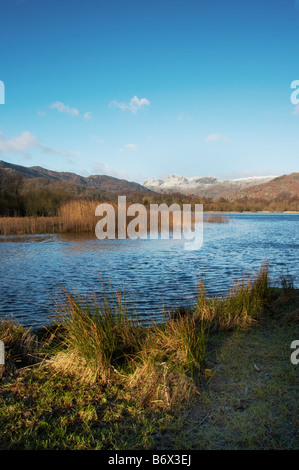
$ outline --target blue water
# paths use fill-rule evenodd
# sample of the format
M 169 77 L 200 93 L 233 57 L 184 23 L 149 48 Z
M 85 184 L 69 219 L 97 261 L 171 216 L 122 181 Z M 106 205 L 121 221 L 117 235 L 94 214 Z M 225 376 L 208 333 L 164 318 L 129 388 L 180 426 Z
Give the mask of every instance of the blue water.
M 257 272 L 262 262 L 266 261 L 270 262 L 270 277 L 272 285 L 280 285 L 281 275 L 292 275 L 295 287 L 299 287 L 299 265 L 298 261 L 299 235 L 299 214 L 229 214 L 229 224 L 204 224 L 204 241 L 201 250 L 184 250 L 184 243 L 179 240 L 112 240 L 100 241 L 93 235 L 66 235 L 59 234 L 0 237 L 0 317 L 12 316 L 26 326 L 47 324 L 53 314 L 54 299 L 63 287 L 74 288 L 81 293 L 101 292 L 101 280 L 106 285 L 111 281 L 113 287 L 118 288 L 125 286 L 129 304 L 134 297 L 134 303 L 141 315 L 159 316 L 162 312 L 162 305 L 166 309 L 192 302 L 195 293 L 198 279 L 204 275 L 208 291 L 212 294 L 224 293 L 228 291 L 233 281 Z

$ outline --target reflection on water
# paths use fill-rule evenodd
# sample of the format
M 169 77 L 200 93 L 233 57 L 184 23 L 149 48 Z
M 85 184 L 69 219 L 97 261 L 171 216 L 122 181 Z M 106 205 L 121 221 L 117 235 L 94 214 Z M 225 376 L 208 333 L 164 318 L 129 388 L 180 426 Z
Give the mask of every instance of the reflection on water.
M 1 256 L 0 275 L 0 316 L 12 315 L 26 325 L 47 323 L 53 311 L 53 299 L 62 286 L 74 288 L 81 293 L 92 293 L 101 291 L 101 279 L 107 286 L 110 280 L 115 288 L 125 287 L 133 293 L 135 303 L 141 315 L 160 315 L 164 304 L 166 309 L 191 302 L 194 297 L 197 281 L 201 275 L 205 276 L 208 291 L 212 294 L 226 293 L 231 286 L 232 281 L 257 271 L 261 263 L 266 260 L 270 263 L 270 275 L 273 283 L 278 283 L 281 275 L 287 273 L 293 275 L 296 287 L 299 287 L 298 244 L 299 226 L 299 214 L 232 214 L 229 224 L 204 224 L 204 244 L 200 251 L 184 251 L 184 243 L 179 240 L 108 240 L 100 241 L 92 234 L 61 234 L 16 236 L 0 237 L 0 252 Z M 128 302 L 132 302 L 129 295 Z

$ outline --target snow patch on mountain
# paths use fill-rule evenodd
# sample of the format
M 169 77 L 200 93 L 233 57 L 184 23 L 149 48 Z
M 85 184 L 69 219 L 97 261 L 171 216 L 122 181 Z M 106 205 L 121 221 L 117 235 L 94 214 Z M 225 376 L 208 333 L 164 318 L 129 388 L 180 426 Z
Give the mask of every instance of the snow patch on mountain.
M 275 176 L 257 176 L 227 180 L 220 180 L 219 178 L 211 176 L 202 176 L 186 177 L 175 174 L 171 174 L 165 179 L 159 179 L 151 178 L 144 182 L 144 186 L 149 189 L 159 192 L 182 192 L 191 193 L 212 188 L 222 188 L 227 187 L 232 188 L 241 189 L 268 182 L 277 177 Z

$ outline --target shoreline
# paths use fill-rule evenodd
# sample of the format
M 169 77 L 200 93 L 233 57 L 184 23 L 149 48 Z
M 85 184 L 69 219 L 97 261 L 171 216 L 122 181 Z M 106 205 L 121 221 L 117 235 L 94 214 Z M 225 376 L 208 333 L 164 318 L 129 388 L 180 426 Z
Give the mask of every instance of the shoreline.
M 17 217 L 0 217 L 0 236 L 21 235 L 53 234 L 74 233 L 94 233 L 97 222 L 94 213 L 88 215 L 88 219 L 81 218 L 75 218 L 69 222 L 65 222 L 65 219 L 58 216 L 45 216 L 35 217 L 31 216 Z M 204 223 L 216 223 L 220 224 L 229 222 L 228 216 L 232 215 L 253 214 L 251 215 L 262 214 L 276 215 L 299 214 L 299 211 L 285 211 L 281 212 L 263 211 L 259 211 L 255 212 L 251 211 L 204 211 L 203 216 L 211 216 L 212 218 L 204 221 Z

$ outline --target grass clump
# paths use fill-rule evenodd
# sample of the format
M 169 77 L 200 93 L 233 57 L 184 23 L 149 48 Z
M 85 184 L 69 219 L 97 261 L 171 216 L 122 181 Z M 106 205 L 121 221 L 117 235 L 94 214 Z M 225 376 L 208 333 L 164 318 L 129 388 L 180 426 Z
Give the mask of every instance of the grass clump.
M 95 382 L 99 380 L 105 384 L 109 381 L 111 374 L 120 372 L 128 364 L 131 355 L 139 349 L 142 336 L 142 329 L 138 327 L 139 322 L 136 314 L 130 316 L 122 293 L 114 293 L 111 288 L 110 296 L 104 292 L 99 300 L 95 295 L 91 298 L 64 290 L 63 294 L 56 305 L 56 321 L 64 331 L 64 335 L 60 345 L 64 348 L 53 358 L 52 363 L 56 367 L 78 375 L 81 379 Z
M 163 408 L 172 409 L 184 402 L 189 401 L 196 396 L 200 375 L 201 366 L 205 356 L 206 342 L 207 338 L 204 326 L 199 324 L 193 314 L 185 317 L 170 318 L 167 322 L 157 325 L 148 330 L 140 352 L 134 357 L 134 371 L 128 379 L 128 384 L 138 398 L 138 404 L 142 406 L 146 403 Z
M 244 279 L 233 286 L 227 297 L 218 297 L 208 298 L 204 283 L 201 281 L 198 286 L 197 296 L 195 310 L 198 317 L 208 323 L 213 330 L 228 330 L 240 327 L 245 327 L 251 324 L 257 320 L 263 312 L 269 299 L 269 281 L 268 276 L 269 266 L 265 263 L 261 267 L 257 275 L 248 279 Z
M 82 382 L 97 383 L 119 386 L 129 391 L 135 398 L 138 406 L 148 405 L 149 407 L 170 409 L 189 399 L 194 395 L 202 361 L 205 353 L 205 329 L 201 327 L 194 315 L 172 319 L 159 324 L 154 322 L 148 327 L 140 322 L 136 313 L 129 311 L 124 298 L 124 292 L 115 292 L 111 289 L 109 293 L 103 292 L 100 298 L 84 296 L 64 290 L 62 295 L 57 302 L 56 319 L 61 334 L 60 345 L 56 345 L 55 354 L 46 365 L 57 372 L 72 375 Z

